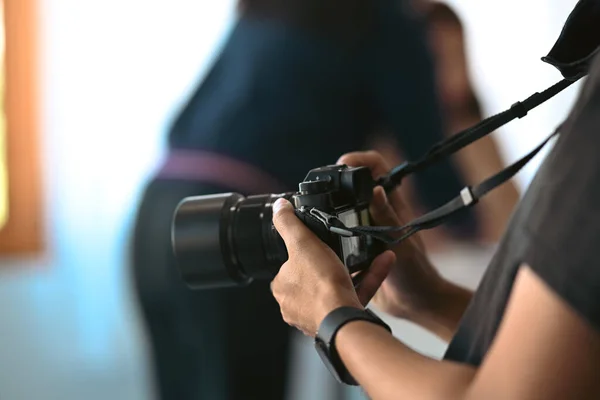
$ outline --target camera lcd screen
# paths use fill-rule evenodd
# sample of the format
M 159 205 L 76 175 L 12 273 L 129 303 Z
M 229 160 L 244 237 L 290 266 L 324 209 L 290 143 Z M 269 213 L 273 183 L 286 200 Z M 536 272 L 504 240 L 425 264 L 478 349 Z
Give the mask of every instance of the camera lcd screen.
M 354 272 L 363 268 L 363 264 L 369 262 L 370 258 L 369 249 L 370 240 L 368 237 L 360 236 L 361 237 L 340 238 L 344 263 L 350 272 Z M 370 225 L 370 222 L 368 209 L 352 209 L 339 214 L 338 219 L 348 227 L 353 227 L 361 225 Z

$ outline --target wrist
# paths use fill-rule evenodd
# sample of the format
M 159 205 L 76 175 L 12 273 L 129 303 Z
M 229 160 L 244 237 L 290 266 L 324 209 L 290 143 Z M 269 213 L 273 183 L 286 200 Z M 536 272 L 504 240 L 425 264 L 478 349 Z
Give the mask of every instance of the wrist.
M 324 289 L 324 294 L 321 298 L 315 317 L 316 319 L 315 326 L 319 327 L 325 318 L 333 311 L 342 307 L 350 307 L 362 310 L 364 310 L 364 306 L 359 301 L 354 291 L 350 292 L 339 288 L 339 287 L 330 287 Z
M 392 335 L 390 331 L 383 326 L 369 321 L 361 320 L 354 321 L 351 321 L 340 328 L 336 336 L 336 347 L 343 357 L 344 349 L 355 347 L 356 343 L 367 333 L 374 333 Z
M 369 325 L 377 326 L 381 329 L 391 332 L 391 328 L 374 313 L 367 309 L 360 310 L 354 307 L 340 307 L 329 313 L 320 325 L 315 341 L 316 350 L 328 369 L 339 382 L 351 385 L 357 385 L 356 381 L 346 367 L 340 356 L 337 346 L 338 339 L 340 335 L 345 336 L 344 332 L 354 332 L 353 326 L 358 322 L 365 322 Z

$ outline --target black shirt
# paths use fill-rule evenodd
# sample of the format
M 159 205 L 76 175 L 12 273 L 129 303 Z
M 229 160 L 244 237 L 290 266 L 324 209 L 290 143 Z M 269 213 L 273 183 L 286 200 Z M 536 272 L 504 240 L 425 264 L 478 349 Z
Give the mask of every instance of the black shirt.
M 485 356 L 495 336 L 504 313 L 519 267 L 526 263 L 559 296 L 596 329 L 600 329 L 600 84 L 600 58 L 596 57 L 590 73 L 574 108 L 562 129 L 554 147 L 540 168 L 512 219 L 499 248 L 480 284 L 447 351 L 445 358 L 478 366 Z
M 250 164 L 270 174 L 290 190 L 295 190 L 310 169 L 332 164 L 344 153 L 364 149 L 369 135 L 378 130 L 393 131 L 406 158 L 414 162 L 426 153 L 431 146 L 443 139 L 443 123 L 436 93 L 433 61 L 427 47 L 424 22 L 411 15 L 406 1 L 378 0 L 372 2 L 374 22 L 358 44 L 351 46 L 343 45 L 330 38 L 274 18 L 267 18 L 254 14 L 243 14 L 234 27 L 215 63 L 176 119 L 169 134 L 169 147 L 176 149 L 194 149 L 222 154 Z M 453 163 L 446 160 L 414 177 L 421 201 L 426 209 L 435 208 L 455 196 L 465 185 Z M 467 213 L 459 223 L 467 232 L 475 229 L 474 215 Z

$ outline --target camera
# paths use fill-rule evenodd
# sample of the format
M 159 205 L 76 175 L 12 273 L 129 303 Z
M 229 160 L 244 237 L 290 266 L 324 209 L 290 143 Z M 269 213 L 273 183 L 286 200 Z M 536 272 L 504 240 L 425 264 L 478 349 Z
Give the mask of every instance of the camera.
M 372 198 L 375 183 L 368 168 L 362 167 L 353 168 L 345 165 L 332 165 L 311 170 L 299 185 L 299 192 L 258 195 L 245 197 L 237 193 L 228 193 L 189 197 L 182 200 L 175 210 L 172 227 L 172 244 L 179 270 L 185 283 L 192 289 L 203 289 L 246 285 L 257 279 L 272 279 L 288 257 L 285 244 L 272 223 L 272 205 L 278 199 L 283 197 L 291 202 L 299 219 L 326 244 L 335 252 L 351 274 L 367 269 L 375 257 L 385 250 L 385 245 L 372 237 L 356 236 L 328 222 L 339 221 L 342 227 L 370 226 L 369 204 Z

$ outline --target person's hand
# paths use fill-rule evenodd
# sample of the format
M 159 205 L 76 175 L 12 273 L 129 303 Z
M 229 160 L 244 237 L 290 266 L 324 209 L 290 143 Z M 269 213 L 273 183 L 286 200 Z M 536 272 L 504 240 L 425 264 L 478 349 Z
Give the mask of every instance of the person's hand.
M 373 298 L 373 303 L 381 310 L 396 317 L 413 320 L 414 316 L 424 313 L 428 313 L 439 299 L 439 295 L 446 283 L 429 261 L 425 253 L 424 247 L 418 233 L 392 248 L 396 256 L 396 261 L 389 274 Z M 400 226 L 412 219 L 411 211 L 406 207 L 398 188 L 394 190 L 387 196 L 382 187 L 376 187 L 370 208 L 370 212 L 375 225 L 384 226 Z M 388 172 L 390 168 L 379 153 L 373 151 L 349 153 L 343 156 L 338 160 L 338 164 L 344 164 L 354 167 L 366 166 L 370 169 L 375 180 Z
M 282 266 L 271 284 L 272 293 L 280 306 L 283 319 L 289 324 L 300 330 L 306 335 L 314 337 L 320 324 L 327 314 L 337 308 L 343 306 L 361 308 L 368 303 L 386 277 L 395 259 L 394 252 L 387 251 L 377 257 L 373 262 L 358 291 L 354 289 L 350 275 L 338 256 L 297 218 L 292 205 L 287 200 L 278 199 L 273 206 L 274 213 L 273 222 L 277 230 L 285 242 L 289 258 Z

